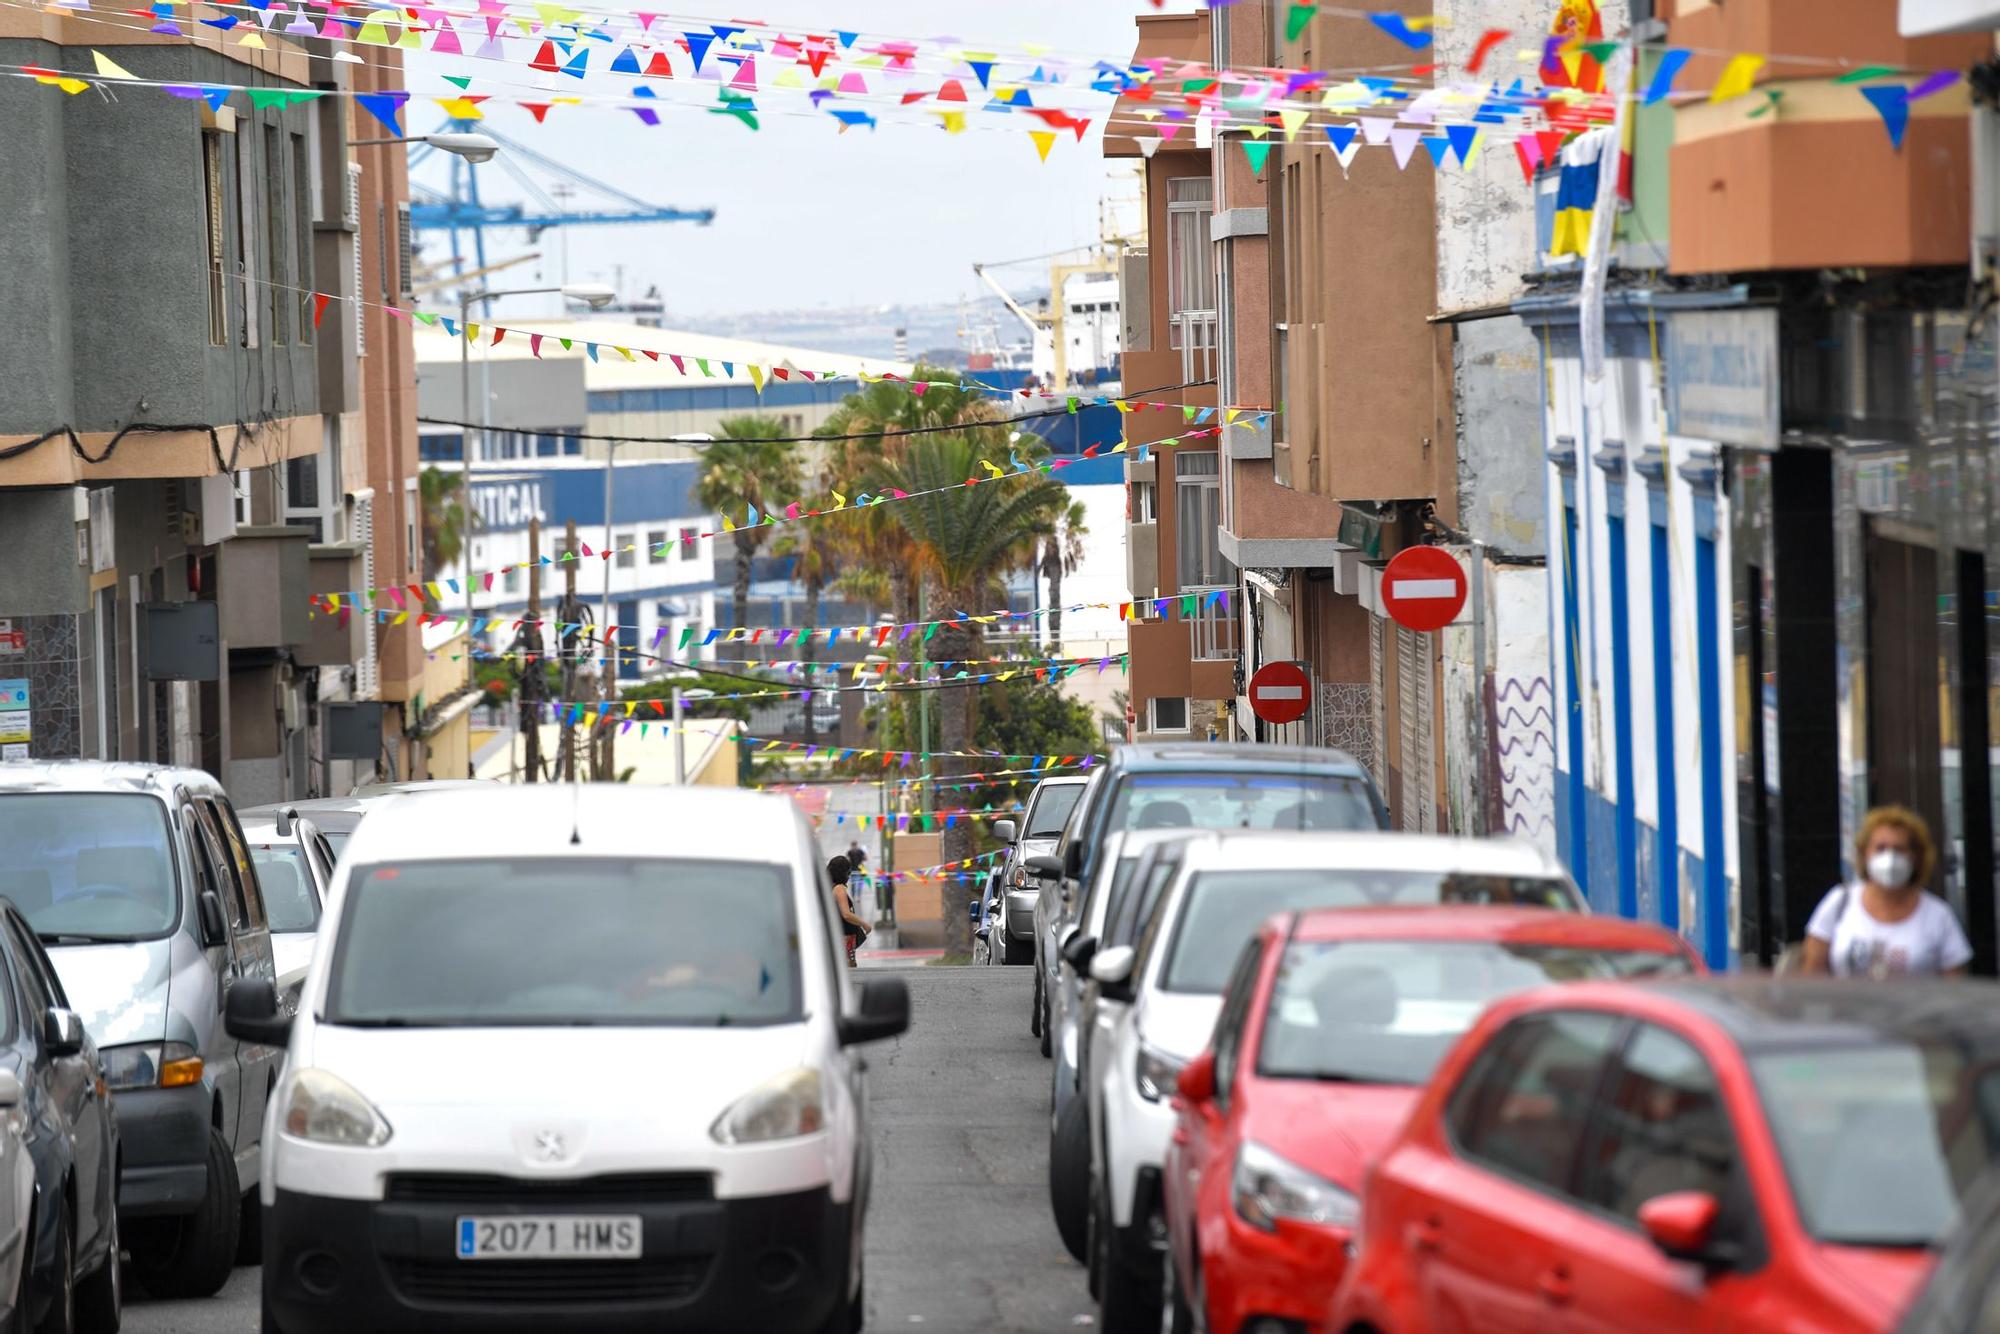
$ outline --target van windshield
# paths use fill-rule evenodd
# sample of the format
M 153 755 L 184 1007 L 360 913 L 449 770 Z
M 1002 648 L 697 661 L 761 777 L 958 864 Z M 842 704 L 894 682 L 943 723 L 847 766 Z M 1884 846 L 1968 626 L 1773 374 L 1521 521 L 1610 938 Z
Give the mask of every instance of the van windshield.
M 790 873 L 775 863 L 651 858 L 627 861 L 547 857 L 412 862 L 354 868 L 332 959 L 328 1023 L 380 1027 L 643 1025 L 728 1026 L 790 1022 L 801 1017 L 798 935 Z
M 12 900 L 44 942 L 52 945 L 154 938 L 169 932 L 178 916 L 177 880 L 165 803 L 154 797 L 128 793 L 60 792 L 0 794 L 0 894 Z
M 1056 838 L 1061 834 L 1065 824 L 1085 790 L 1085 785 L 1078 783 L 1044 788 L 1035 799 L 1023 838 Z

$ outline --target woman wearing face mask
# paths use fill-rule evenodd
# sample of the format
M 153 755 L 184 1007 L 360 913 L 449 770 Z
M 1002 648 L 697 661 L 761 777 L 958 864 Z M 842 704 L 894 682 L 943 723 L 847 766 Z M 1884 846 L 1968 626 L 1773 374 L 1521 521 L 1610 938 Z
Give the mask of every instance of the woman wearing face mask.
M 1878 978 L 1902 975 L 1963 975 L 1973 952 L 1949 905 L 1923 889 L 1935 856 L 1926 823 L 1915 813 L 1896 805 L 1872 809 L 1863 821 L 1856 846 L 1861 882 L 1837 887 L 1822 900 L 1808 921 L 1802 971 L 1811 974 Z

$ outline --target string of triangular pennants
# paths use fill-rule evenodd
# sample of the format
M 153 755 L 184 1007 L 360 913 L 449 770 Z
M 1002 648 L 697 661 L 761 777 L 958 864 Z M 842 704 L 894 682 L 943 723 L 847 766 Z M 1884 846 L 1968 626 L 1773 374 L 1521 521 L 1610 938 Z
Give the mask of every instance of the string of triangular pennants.
M 922 785 L 936 791 L 963 790 L 993 787 L 1015 787 L 1037 783 L 1049 776 L 1081 770 L 1088 767 L 1088 763 L 1070 766 L 1045 766 L 1034 770 L 1004 769 L 982 774 L 950 775 L 950 782 L 938 777 L 878 778 L 838 778 L 801 783 L 753 784 L 755 790 L 792 794 L 837 787 L 905 788 Z
M 881 682 L 839 686 L 781 687 L 702 695 L 698 702 L 705 704 L 723 701 L 752 700 L 774 700 L 800 697 L 809 702 L 813 697 L 846 693 L 907 693 L 936 686 L 958 686 L 1005 682 L 1019 678 L 1030 678 L 1040 683 L 1054 684 L 1082 673 L 1094 664 L 1099 676 L 1115 661 L 1124 667 L 1130 654 L 1121 653 L 1087 661 L 1057 666 L 1019 664 L 1009 670 L 973 674 L 963 670 L 951 676 L 938 674 L 905 683 Z M 585 711 L 602 707 L 616 707 L 606 700 L 568 702 L 568 708 Z M 625 701 L 626 717 L 631 716 L 631 705 L 645 701 Z M 544 704 L 564 705 L 562 701 L 540 701 Z
M 498 651 L 477 651 L 470 654 L 427 652 L 427 661 L 462 662 L 468 657 L 479 662 L 535 662 L 602 667 L 636 659 L 676 667 L 694 667 L 705 670 L 728 666 L 744 666 L 784 672 L 793 677 L 848 671 L 891 674 L 908 669 L 916 664 L 896 661 L 872 662 L 750 658 L 705 658 L 696 663 L 633 649 L 624 649 L 614 658 L 610 653 L 592 657 L 583 653 Z M 1099 656 L 993 657 L 969 659 L 925 659 L 922 666 L 936 668 L 994 665 L 1024 668 L 1088 665 L 1101 660 Z M 1112 662 L 1129 655 L 1122 653 L 1108 656 Z
M 1100 757 L 1094 754 L 1008 754 L 985 751 L 913 750 L 849 747 L 832 743 L 809 743 L 737 733 L 727 738 L 737 744 L 756 748 L 760 754 L 782 752 L 808 758 L 824 755 L 827 762 L 840 763 L 853 759 L 881 761 L 881 768 L 908 767 L 936 759 L 977 759 L 1023 766 L 998 772 L 1032 774 L 1073 767 L 1089 770 Z M 694 725 L 655 722 L 639 714 L 644 709 L 656 718 L 668 717 L 668 702 L 664 700 L 620 701 L 522 701 L 520 707 L 540 720 L 576 725 L 642 727 L 641 738 L 654 732 L 670 738 L 677 730 L 687 735 L 714 736 L 710 729 Z M 971 779 L 982 775 L 955 774 L 952 778 Z
M 941 808 L 903 812 L 877 813 L 821 812 L 811 816 L 816 825 L 830 822 L 836 826 L 842 826 L 852 821 L 859 829 L 892 828 L 897 832 L 929 832 L 920 822 L 938 817 L 1004 817 L 1025 811 L 1025 802 L 1010 805 L 996 806 Z
M 758 643 L 769 632 L 776 646 L 824 633 L 829 646 L 848 635 L 853 643 L 883 646 L 892 640 L 902 644 L 921 630 L 924 641 L 934 638 L 941 626 L 977 624 L 983 626 L 1009 620 L 1040 619 L 1056 609 L 1049 607 L 975 614 L 963 613 L 948 619 L 826 627 L 719 627 L 708 630 L 701 646 L 718 641 Z M 563 636 L 597 631 L 590 623 L 499 617 L 456 617 L 433 613 L 372 609 L 379 624 L 402 624 L 414 619 L 422 626 L 471 627 L 472 633 L 484 634 L 535 625 Z M 1177 604 L 1184 618 L 1208 608 L 1229 609 L 1229 590 L 1218 589 L 1115 604 L 1106 602 L 1078 603 L 1063 608 L 1064 612 L 1117 609 L 1122 620 L 1142 619 L 1148 610 L 1164 619 Z M 333 614 L 346 619 L 357 610 L 350 602 L 340 605 L 346 594 L 312 594 L 316 614 Z M 692 646 L 695 628 L 684 627 L 677 649 Z M 670 630 L 664 626 L 655 631 L 651 647 L 657 647 Z M 616 634 L 620 626 L 604 627 L 606 638 Z
M 963 868 L 970 868 L 989 861 L 1001 855 L 1007 849 L 1000 849 L 957 861 L 942 863 L 907 871 L 874 871 L 869 873 L 874 879 L 901 880 L 950 880 L 967 881 L 979 878 Z

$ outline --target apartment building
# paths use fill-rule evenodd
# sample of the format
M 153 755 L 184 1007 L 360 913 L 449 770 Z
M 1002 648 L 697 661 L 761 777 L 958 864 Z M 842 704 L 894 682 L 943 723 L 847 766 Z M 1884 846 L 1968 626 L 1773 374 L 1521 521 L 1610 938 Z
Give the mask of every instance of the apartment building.
M 0 675 L 12 689 L 0 757 L 109 757 L 193 764 L 215 771 L 244 803 L 330 790 L 377 772 L 376 757 L 331 770 L 323 745 L 322 697 L 389 696 L 422 662 L 383 674 L 381 650 L 409 632 L 327 639 L 307 615 L 316 569 L 329 560 L 367 562 L 389 528 L 388 569 L 403 571 L 414 510 L 372 498 L 414 476 L 388 444 L 397 410 L 408 416 L 407 456 L 415 453 L 409 360 L 376 355 L 342 302 L 315 319 L 315 289 L 347 297 L 373 257 L 347 149 L 352 89 L 401 85 L 394 57 L 351 66 L 272 34 L 256 49 L 201 26 L 178 38 L 56 9 L 0 15 L 0 62 L 93 72 L 93 49 L 143 79 L 220 88 L 323 89 L 332 95 L 286 107 L 255 106 L 246 94 L 180 101 L 148 87 L 116 97 L 64 96 L 24 79 L 0 86 L 0 109 L 14 128 L 0 149 L 0 171 L 26 224 L 0 235 L 0 302 L 20 331 L 36 331 L 0 385 L 0 530 L 17 559 L 0 583 Z M 372 200 L 387 209 L 401 188 L 399 155 Z

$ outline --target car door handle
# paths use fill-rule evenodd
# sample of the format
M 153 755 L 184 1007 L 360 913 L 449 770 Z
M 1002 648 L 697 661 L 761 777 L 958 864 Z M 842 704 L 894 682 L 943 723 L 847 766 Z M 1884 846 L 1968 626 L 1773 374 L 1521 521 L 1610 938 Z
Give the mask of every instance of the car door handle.
M 1434 1214 L 1421 1219 L 1411 1227 L 1410 1242 L 1413 1249 L 1424 1253 L 1434 1252 L 1439 1249 L 1443 1236 L 1442 1220 Z
M 1573 1295 L 1570 1270 L 1563 1264 L 1557 1264 L 1542 1272 L 1537 1281 L 1538 1289 L 1550 1304 L 1560 1306 L 1568 1304 Z

